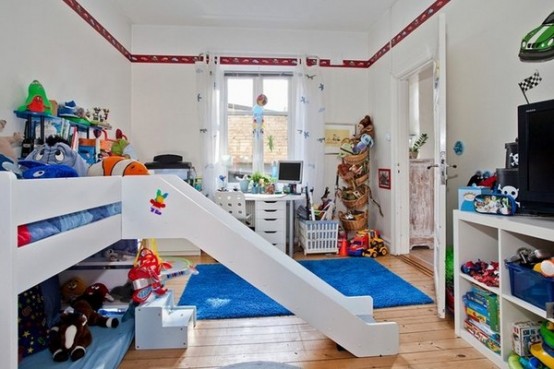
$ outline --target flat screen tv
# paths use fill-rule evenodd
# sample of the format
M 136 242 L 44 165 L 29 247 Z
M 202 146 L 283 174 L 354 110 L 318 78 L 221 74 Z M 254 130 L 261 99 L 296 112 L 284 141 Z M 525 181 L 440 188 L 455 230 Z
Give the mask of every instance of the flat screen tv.
M 303 176 L 303 160 L 280 160 L 278 163 L 278 176 L 277 181 L 281 183 L 297 185 L 296 184 L 301 184 Z
M 549 215 L 554 215 L 554 99 L 540 102 L 518 106 L 518 154 L 519 158 L 518 181 L 519 192 L 517 200 L 520 204 L 520 212 L 524 214 Z

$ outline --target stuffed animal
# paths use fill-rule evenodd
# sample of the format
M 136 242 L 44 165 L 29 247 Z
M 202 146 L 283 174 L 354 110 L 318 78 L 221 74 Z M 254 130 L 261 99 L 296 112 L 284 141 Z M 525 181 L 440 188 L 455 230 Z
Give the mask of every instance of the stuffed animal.
M 19 166 L 22 170 L 21 178 L 26 179 L 33 179 L 56 178 L 62 178 L 77 177 L 79 176 L 76 170 L 69 166 L 61 164 L 57 165 L 41 164 L 43 163 L 25 160 L 24 160 L 19 162 Z
M 102 308 L 104 301 L 114 301 L 113 297 L 109 294 L 108 288 L 102 283 L 94 283 L 85 289 L 85 292 L 75 299 L 71 304 L 71 306 L 74 310 L 83 314 L 87 317 L 87 321 L 90 326 L 95 326 L 116 328 L 119 324 L 119 320 L 116 318 L 108 318 L 98 313 L 98 310 Z
M 116 140 L 112 143 L 111 150 L 111 155 L 117 156 L 121 156 L 127 159 L 131 159 L 136 160 L 137 156 L 136 152 L 133 147 L 129 142 L 127 138 L 120 129 L 116 129 Z
M 70 147 L 67 141 L 58 136 L 49 136 L 46 140 L 45 144 L 37 147 L 25 158 L 25 160 L 38 162 L 44 164 L 54 164 L 59 165 L 63 164 L 72 168 L 76 171 L 78 176 L 85 176 L 87 172 L 87 165 L 85 160 L 74 150 Z
M 366 115 L 358 124 L 358 134 L 367 134 L 371 136 L 371 138 L 374 138 L 374 127 L 373 122 L 370 116 Z
M 145 175 L 149 174 L 148 170 L 144 164 L 138 161 L 118 156 L 110 156 L 90 166 L 88 170 L 88 176 L 110 176 L 119 175 L 123 176 L 128 175 Z
M 86 316 L 81 313 L 68 310 L 61 314 L 59 323 L 52 327 L 49 332 L 49 348 L 52 354 L 52 359 L 56 362 L 63 362 L 69 359 L 75 361 L 80 359 L 85 356 L 87 347 L 92 343 L 92 335 L 88 326 Z
M 23 134 L 20 132 L 14 132 L 12 136 L 0 136 L 0 153 L 16 162 L 17 160 L 17 156 L 12 146 L 20 144 L 23 140 Z M 6 124 L 6 120 L 0 120 L 0 130 L 3 130 Z
M 74 300 L 85 292 L 86 288 L 86 284 L 83 279 L 77 277 L 73 277 L 68 280 L 62 284 L 61 289 L 61 294 L 64 301 L 69 303 Z
M 29 111 L 39 113 L 52 114 L 52 108 L 51 103 L 47 97 L 46 93 L 42 85 L 39 81 L 35 80 L 28 86 L 28 94 L 25 103 L 16 110 L 21 111 Z

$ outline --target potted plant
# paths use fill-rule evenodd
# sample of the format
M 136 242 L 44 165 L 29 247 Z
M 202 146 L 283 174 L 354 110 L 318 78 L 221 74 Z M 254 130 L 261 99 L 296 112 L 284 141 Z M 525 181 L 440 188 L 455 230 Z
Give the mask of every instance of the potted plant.
M 427 142 L 429 136 L 425 133 L 423 133 L 410 145 L 409 150 L 410 159 L 415 159 L 418 157 L 419 151 L 423 145 Z
M 259 192 L 263 192 L 261 191 L 266 189 L 264 188 L 270 184 L 271 184 L 272 180 L 270 176 L 264 173 L 257 171 L 252 174 L 251 178 L 253 185 L 253 192 L 258 192 L 254 189 L 258 189 Z

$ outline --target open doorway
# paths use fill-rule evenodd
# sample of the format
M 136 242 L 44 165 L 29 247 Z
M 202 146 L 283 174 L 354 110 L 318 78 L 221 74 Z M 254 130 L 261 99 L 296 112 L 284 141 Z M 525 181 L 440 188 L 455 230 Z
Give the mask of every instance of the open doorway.
M 410 221 L 409 234 L 409 258 L 432 274 L 433 269 L 435 229 L 434 222 L 434 174 L 433 164 L 435 163 L 434 154 L 435 139 L 434 130 L 433 79 L 433 64 L 429 63 L 408 77 L 408 121 L 409 171 L 409 217 Z

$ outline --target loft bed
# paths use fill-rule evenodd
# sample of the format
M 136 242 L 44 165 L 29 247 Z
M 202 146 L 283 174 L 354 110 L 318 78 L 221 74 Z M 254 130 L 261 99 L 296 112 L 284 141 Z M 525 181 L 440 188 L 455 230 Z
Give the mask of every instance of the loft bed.
M 122 192 L 121 177 L 94 177 L 26 180 L 17 179 L 11 172 L 0 172 L 0 242 L 4 249 L 0 264 L 4 280 L 0 285 L 0 293 L 6 302 L 0 305 L 0 329 L 5 333 L 0 336 L 0 343 L 7 353 L 0 358 L 0 367 L 10 369 L 18 368 L 18 295 L 30 288 L 56 275 L 117 241 L 122 239 L 122 217 L 118 207 L 121 202 Z M 22 229 L 41 223 L 55 224 L 65 232 L 53 234 L 35 241 L 28 238 L 22 243 Z M 78 226 L 73 222 L 76 218 L 71 215 L 92 221 Z M 109 209 L 102 216 L 98 216 L 97 209 Z M 60 217 L 71 220 L 72 226 L 60 221 Z M 62 368 L 58 362 L 58 368 Z
M 346 350 L 359 357 L 393 355 L 398 354 L 399 330 L 397 323 L 387 321 L 379 322 L 373 318 L 373 302 L 370 296 L 346 297 L 272 245 L 260 235 L 254 232 L 201 193 L 175 175 L 128 176 L 19 180 L 12 173 L 0 172 L 0 241 L 5 249 L 0 265 L 4 277 L 0 287 L 0 293 L 8 303 L 0 304 L 0 328 L 5 333 L 0 336 L 0 343 L 7 354 L 0 358 L 0 368 L 13 369 L 18 368 L 18 294 L 63 271 L 121 239 L 154 238 L 186 238 L 276 301 L 320 331 Z M 18 227 L 24 225 L 121 202 L 121 213 L 18 247 Z M 295 285 L 296 293 L 290 293 L 290 285 Z M 323 310 L 317 306 L 327 306 Z

